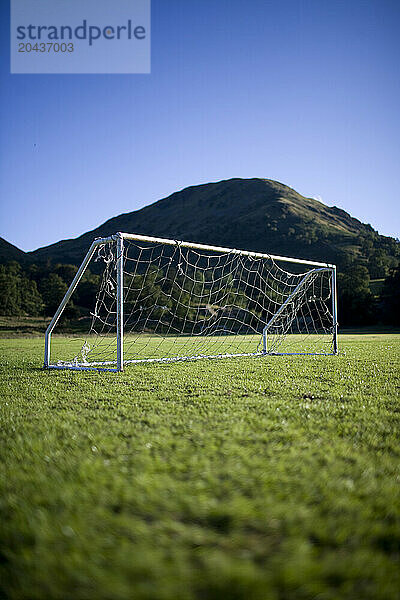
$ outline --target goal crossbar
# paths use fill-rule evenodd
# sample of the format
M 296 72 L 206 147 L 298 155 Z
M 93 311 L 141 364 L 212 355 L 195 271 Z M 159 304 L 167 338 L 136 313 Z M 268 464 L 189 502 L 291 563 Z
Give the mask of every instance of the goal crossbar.
M 131 364 L 148 362 L 165 363 L 183 360 L 196 360 L 200 358 L 213 358 L 247 356 L 261 356 L 267 354 L 267 335 L 280 319 L 287 309 L 293 303 L 295 298 L 306 289 L 309 281 L 319 273 L 328 273 L 330 280 L 330 288 L 332 327 L 332 351 L 323 354 L 337 354 L 338 350 L 337 339 L 337 309 L 336 266 L 328 263 L 223 247 L 142 235 L 119 232 L 111 236 L 94 239 L 77 272 L 48 327 L 45 334 L 45 345 L 44 368 L 53 369 L 122 371 L 125 364 Z M 226 352 L 213 354 L 205 353 L 194 353 L 190 355 L 169 357 L 124 359 L 124 262 L 126 258 L 124 254 L 124 241 L 151 244 L 159 244 L 167 246 L 174 246 L 180 249 L 186 248 L 190 251 L 208 252 L 233 256 L 248 257 L 254 259 L 264 259 L 275 262 L 290 263 L 314 268 L 303 274 L 302 278 L 273 315 L 265 321 L 262 331 L 262 350 L 257 349 L 253 352 Z M 61 362 L 51 364 L 51 336 L 60 318 L 95 254 L 98 250 L 111 244 L 115 244 L 116 295 L 115 302 L 116 360 L 90 361 L 85 360 L 84 364 Z M 280 352 L 276 351 L 271 353 L 277 355 L 312 355 L 316 352 Z M 289 320 L 286 316 L 286 323 L 290 321 L 290 326 L 296 317 L 294 313 Z
M 257 258 L 266 258 L 281 262 L 303 264 L 313 266 L 335 268 L 334 264 L 325 263 L 276 255 L 229 248 L 190 242 L 167 239 L 163 238 L 143 236 L 142 235 L 125 233 L 119 233 L 118 235 L 127 240 L 166 244 L 167 245 L 178 245 L 196 250 L 201 250 L 220 253 L 226 253 L 239 254 L 246 256 Z M 113 240 L 115 236 L 110 236 L 109 241 Z

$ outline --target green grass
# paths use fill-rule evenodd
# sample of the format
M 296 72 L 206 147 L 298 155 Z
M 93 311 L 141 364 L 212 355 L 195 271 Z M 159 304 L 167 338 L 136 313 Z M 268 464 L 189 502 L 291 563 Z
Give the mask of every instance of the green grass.
M 174 335 L 164 336 L 138 333 L 124 335 L 124 360 L 128 365 L 130 361 L 181 360 L 186 358 L 213 357 L 221 357 L 225 355 L 256 354 L 263 352 L 263 341 L 262 334 L 254 335 L 226 335 L 196 336 Z M 51 342 L 51 350 L 50 365 L 58 365 L 60 361 L 69 364 L 76 364 L 81 366 L 90 365 L 106 368 L 116 368 L 117 343 L 115 335 L 97 337 L 93 335 L 64 337 L 66 336 L 53 335 Z M 292 334 L 284 337 L 270 334 L 267 341 L 268 348 L 275 353 L 294 353 L 333 354 L 333 343 L 332 334 Z M 89 352 L 82 352 L 82 348 L 87 348 Z M 88 362 L 82 361 L 83 354 Z
M 4 338 L 18 336 L 18 337 L 27 336 L 31 337 L 37 335 L 43 336 L 46 329 L 50 321 L 50 318 L 38 317 L 34 317 L 18 316 L 16 317 L 0 316 L 0 338 Z
M 277 357 L 210 360 L 166 365 L 136 364 L 121 374 L 86 372 L 42 372 L 42 339 L 1 339 L 0 500 L 0 597 L 28 599 L 265 600 L 398 599 L 400 586 L 400 446 L 399 441 L 400 335 L 394 335 L 341 336 L 341 349 L 346 352 L 337 357 Z

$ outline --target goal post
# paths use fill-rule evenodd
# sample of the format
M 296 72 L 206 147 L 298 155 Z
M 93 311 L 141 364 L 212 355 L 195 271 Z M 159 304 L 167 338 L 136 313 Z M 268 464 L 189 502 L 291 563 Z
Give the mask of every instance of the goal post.
M 337 355 L 337 298 L 335 265 L 275 255 L 126 233 L 117 233 L 111 236 L 94 240 L 46 331 L 44 368 L 55 369 L 122 371 L 127 364 L 150 362 L 168 362 L 204 358 L 279 355 Z M 81 316 L 79 330 L 72 335 L 51 337 L 89 267 L 98 273 L 99 285 L 86 313 Z
M 289 303 L 294 302 L 296 298 L 306 286 L 310 278 L 314 276 L 314 274 L 326 272 L 334 274 L 330 268 L 319 267 L 309 271 L 304 276 L 297 285 L 280 307 L 277 311 L 266 324 L 263 330 L 263 346 L 264 354 L 268 354 L 268 346 L 267 341 L 268 337 L 268 333 L 272 328 L 275 322 L 279 319 L 281 314 L 286 310 Z M 334 334 L 333 339 L 334 341 L 335 336 Z

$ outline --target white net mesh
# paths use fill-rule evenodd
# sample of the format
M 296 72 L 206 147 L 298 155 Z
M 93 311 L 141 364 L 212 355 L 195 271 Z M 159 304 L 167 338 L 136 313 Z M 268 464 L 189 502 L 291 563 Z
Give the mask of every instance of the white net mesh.
M 125 241 L 123 259 L 124 362 L 186 360 L 204 357 L 239 356 L 269 354 L 332 354 L 334 329 L 332 310 L 332 269 L 301 266 L 302 273 L 289 272 L 283 269 L 270 257 L 255 257 L 235 251 L 213 252 L 187 247 L 178 242 L 172 244 Z M 75 340 L 75 354 L 57 362 L 61 365 L 89 366 L 116 365 L 117 285 L 117 244 L 109 243 L 99 247 L 96 260 L 102 267 L 101 284 L 93 304 L 89 332 L 78 352 Z

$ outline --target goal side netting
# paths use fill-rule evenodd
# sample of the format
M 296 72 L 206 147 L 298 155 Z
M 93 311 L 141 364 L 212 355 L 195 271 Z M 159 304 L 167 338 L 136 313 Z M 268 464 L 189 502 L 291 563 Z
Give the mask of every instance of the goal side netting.
M 333 265 L 250 252 L 126 234 L 117 235 L 94 241 L 89 251 L 46 333 L 45 367 L 57 368 L 122 370 L 125 364 L 145 362 L 163 362 L 218 357 L 236 357 L 287 354 L 331 355 L 337 352 L 336 298 L 336 271 Z M 51 337 L 68 303 L 72 301 L 83 275 L 89 269 L 98 274 L 99 285 L 87 313 L 80 320 L 78 331 L 67 335 L 68 323 L 63 326 L 63 335 Z

